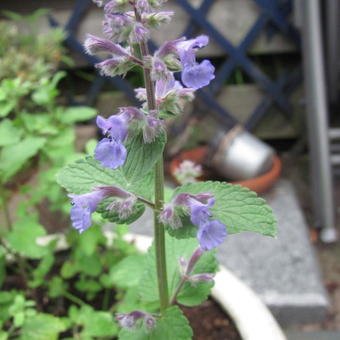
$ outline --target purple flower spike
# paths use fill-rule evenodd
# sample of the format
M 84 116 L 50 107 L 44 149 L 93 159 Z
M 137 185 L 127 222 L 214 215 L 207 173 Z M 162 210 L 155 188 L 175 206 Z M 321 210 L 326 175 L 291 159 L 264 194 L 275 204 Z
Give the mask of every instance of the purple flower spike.
M 124 164 L 127 155 L 127 151 L 124 145 L 117 141 L 108 139 L 109 138 L 103 138 L 97 145 L 95 151 L 95 159 L 100 161 L 101 166 L 110 168 L 115 169 Z
M 227 235 L 226 229 L 225 225 L 217 220 L 210 220 L 200 225 L 197 235 L 198 240 L 202 249 L 207 251 L 212 249 L 215 247 L 219 246 Z
M 71 216 L 72 226 L 76 229 L 81 233 L 82 232 L 91 226 L 92 222 L 91 215 L 96 209 L 98 203 L 102 201 L 107 195 L 107 191 L 104 189 L 100 189 L 92 192 L 81 195 L 76 195 L 70 194 L 69 196 L 72 200 L 73 206 L 71 210 Z
M 204 60 L 199 64 L 197 63 L 185 65 L 182 72 L 181 77 L 183 84 L 188 87 L 197 89 L 208 85 L 215 77 L 214 73 L 216 68 L 211 64 L 209 60 Z

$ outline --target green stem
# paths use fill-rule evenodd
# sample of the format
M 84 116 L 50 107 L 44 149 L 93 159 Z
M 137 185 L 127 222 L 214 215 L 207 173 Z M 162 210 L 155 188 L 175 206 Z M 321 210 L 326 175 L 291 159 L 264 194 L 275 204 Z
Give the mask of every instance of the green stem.
M 1 202 L 4 209 L 4 215 L 7 227 L 7 230 L 10 231 L 13 229 L 12 222 L 11 218 L 7 201 L 6 193 L 5 191 L 1 198 Z
M 86 303 L 76 296 L 66 291 L 64 291 L 63 294 L 64 297 L 73 302 L 81 306 L 86 305 Z
M 173 305 L 176 301 L 177 296 L 184 285 L 186 283 L 187 279 L 186 277 L 183 277 L 179 283 L 170 300 L 170 305 Z
M 158 286 L 160 302 L 160 311 L 162 315 L 169 304 L 169 298 L 167 277 L 166 258 L 165 233 L 164 225 L 160 222 L 159 215 L 163 208 L 164 200 L 164 179 L 163 158 L 163 154 L 155 165 L 155 198 L 154 221 L 154 239 Z M 145 88 L 146 88 L 147 102 L 149 111 L 157 109 L 155 97 L 154 84 L 151 78 L 151 70 L 144 66 L 143 68 Z M 140 44 L 140 51 L 143 58 L 150 56 L 146 42 L 142 41 Z M 137 21 L 141 21 L 141 17 L 136 8 L 134 8 Z

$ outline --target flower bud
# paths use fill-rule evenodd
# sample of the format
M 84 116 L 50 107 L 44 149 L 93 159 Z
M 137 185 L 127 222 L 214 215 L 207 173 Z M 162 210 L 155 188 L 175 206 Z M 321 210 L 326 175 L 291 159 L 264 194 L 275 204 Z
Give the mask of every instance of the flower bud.
M 206 283 L 210 283 L 213 282 L 214 276 L 214 274 L 205 273 L 203 274 L 197 274 L 189 276 L 187 280 L 195 285 L 202 282 Z
M 176 210 L 174 205 L 172 203 L 168 203 L 166 204 L 165 204 L 163 209 L 159 216 L 161 223 L 168 225 L 174 229 L 176 229 L 182 227 L 182 222 Z
M 94 55 L 101 52 L 111 53 L 110 54 L 118 56 L 128 56 L 129 54 L 127 50 L 118 44 L 113 43 L 109 40 L 100 38 L 90 34 L 87 34 L 86 39 L 84 43 L 85 50 L 87 54 Z
M 144 311 L 136 310 L 126 314 L 125 313 L 121 313 L 116 315 L 116 320 L 117 320 L 121 327 L 132 330 L 137 329 L 139 324 L 140 325 L 144 322 L 145 327 L 149 330 L 153 329 L 156 325 L 156 321 L 153 315 Z M 142 321 L 142 323 L 138 322 Z
M 104 7 L 104 11 L 109 14 L 111 13 L 122 12 L 130 9 L 130 5 L 129 0 L 112 0 L 108 2 L 107 2 Z
M 159 11 L 161 12 L 148 13 L 143 15 L 143 21 L 147 27 L 152 28 L 156 28 L 160 26 L 162 24 L 166 24 L 170 22 L 174 13 L 175 12 L 169 11 Z
M 186 274 L 189 275 L 190 275 L 194 268 L 194 267 L 199 260 L 202 256 L 204 254 L 204 250 L 200 247 L 198 247 L 193 253 L 190 259 L 186 270 Z
M 149 30 L 143 25 L 138 23 L 134 25 L 133 31 L 134 33 L 132 41 L 135 42 L 139 43 L 143 41 L 147 40 L 147 39 L 149 35 Z
M 112 40 L 117 43 L 124 42 L 128 39 L 131 32 L 132 32 L 133 22 L 131 18 L 124 14 L 118 13 L 113 14 L 106 14 L 103 23 L 103 32 L 106 37 Z

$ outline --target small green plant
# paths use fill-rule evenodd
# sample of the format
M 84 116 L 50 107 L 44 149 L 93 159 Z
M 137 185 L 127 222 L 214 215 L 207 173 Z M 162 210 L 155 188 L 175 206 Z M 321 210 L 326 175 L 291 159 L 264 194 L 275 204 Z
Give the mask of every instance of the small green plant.
M 45 12 L 38 11 L 28 18 L 12 13 L 8 14 L 11 18 L 26 22 L 25 33 L 20 32 L 13 21 L 1 21 L 0 26 L 0 162 L 0 198 L 7 220 L 7 228 L 11 227 L 10 213 L 7 204 L 13 194 L 19 192 L 25 198 L 15 217 L 18 218 L 35 209 L 37 204 L 48 197 L 51 209 L 56 210 L 64 210 L 65 193 L 55 184 L 54 177 L 56 172 L 68 162 L 80 156 L 75 151 L 74 143 L 75 139 L 74 124 L 94 117 L 96 111 L 87 107 L 73 107 L 67 108 L 58 103 L 58 85 L 61 79 L 65 76 L 65 72 L 57 71 L 57 67 L 63 58 L 63 50 L 61 45 L 64 35 L 60 29 L 52 30 L 47 34 L 38 34 L 34 28 L 34 20 Z M 30 178 L 35 177 L 33 191 L 32 182 L 29 186 L 26 181 Z M 0 226 L 0 230 L 4 230 L 5 226 Z

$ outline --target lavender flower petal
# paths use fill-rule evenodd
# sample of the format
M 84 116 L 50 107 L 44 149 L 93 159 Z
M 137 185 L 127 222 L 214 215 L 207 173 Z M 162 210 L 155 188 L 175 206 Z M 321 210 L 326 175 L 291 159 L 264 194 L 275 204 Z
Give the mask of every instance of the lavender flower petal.
M 72 226 L 81 233 L 85 230 L 91 226 L 92 222 L 91 216 L 91 212 L 89 208 L 83 208 L 79 206 L 73 206 L 70 213 L 71 215 Z
M 209 220 L 200 226 L 198 231 L 197 234 L 197 238 L 199 242 L 202 249 L 208 251 L 221 244 L 226 236 L 227 236 L 226 227 L 225 225 L 217 220 Z
M 101 166 L 110 168 L 115 169 L 120 166 L 124 164 L 127 155 L 127 151 L 124 145 L 114 140 L 110 140 L 107 138 L 103 138 L 97 145 L 95 151 L 95 159 L 100 161 Z
M 196 89 L 201 88 L 208 85 L 215 77 L 214 73 L 215 69 L 213 65 L 207 60 L 203 60 L 200 64 L 196 63 L 192 64 L 193 65 L 188 64 L 183 67 L 181 78 L 184 85 L 190 88 L 194 88 Z

